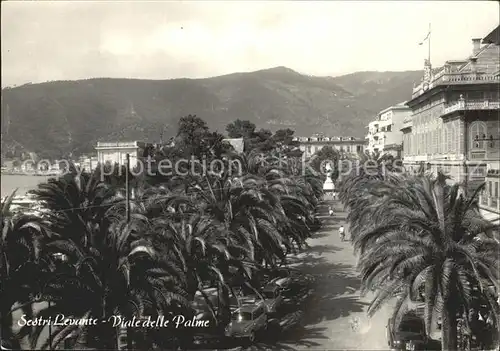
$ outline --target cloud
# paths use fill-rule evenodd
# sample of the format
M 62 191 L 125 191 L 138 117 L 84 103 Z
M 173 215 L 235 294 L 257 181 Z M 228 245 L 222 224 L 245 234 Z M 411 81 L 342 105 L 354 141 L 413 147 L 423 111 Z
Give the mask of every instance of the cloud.
M 182 77 L 205 77 L 240 71 L 248 71 L 277 66 L 286 66 L 308 74 L 325 75 L 363 70 L 400 70 L 421 69 L 426 48 L 416 45 L 426 34 L 428 23 L 432 21 L 432 59 L 434 64 L 442 64 L 445 60 L 469 56 L 471 49 L 470 38 L 484 36 L 498 24 L 497 4 L 493 2 L 416 2 L 361 2 L 322 1 L 314 2 L 221 2 L 211 1 L 155 2 L 109 1 L 57 2 L 16 2 L 2 2 L 2 83 L 6 85 L 61 79 L 75 79 L 93 77 L 127 77 L 160 79 Z

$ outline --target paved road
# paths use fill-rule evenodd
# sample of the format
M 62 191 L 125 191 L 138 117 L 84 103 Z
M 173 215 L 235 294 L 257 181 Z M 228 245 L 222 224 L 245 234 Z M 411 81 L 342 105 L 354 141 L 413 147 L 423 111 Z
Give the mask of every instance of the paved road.
M 309 304 L 305 312 L 304 327 L 294 331 L 284 340 L 274 347 L 287 350 L 388 350 L 385 327 L 390 313 L 389 308 L 383 308 L 373 318 L 369 319 L 366 314 L 370 298 L 360 296 L 360 281 L 355 270 L 356 260 L 350 242 L 341 242 L 338 233 L 338 227 L 345 222 L 346 215 L 338 201 L 332 201 L 321 207 L 324 226 L 322 230 L 315 234 L 313 238 L 308 241 L 310 248 L 295 258 L 295 265 L 307 273 L 314 274 L 317 278 L 317 284 L 315 297 Z M 335 214 L 332 218 L 327 216 L 327 209 L 328 205 L 334 205 Z M 356 318 L 359 322 L 359 328 L 353 328 Z

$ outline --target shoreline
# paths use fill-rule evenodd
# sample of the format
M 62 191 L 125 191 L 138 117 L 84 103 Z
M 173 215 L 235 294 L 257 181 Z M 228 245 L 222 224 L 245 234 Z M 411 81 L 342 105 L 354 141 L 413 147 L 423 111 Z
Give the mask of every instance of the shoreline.
M 50 173 L 51 172 L 43 173 L 34 173 L 22 172 L 6 171 L 2 171 L 0 174 L 0 176 L 6 175 L 25 176 L 40 176 L 38 177 L 57 176 L 62 175 L 62 173 L 58 173 L 54 172 Z

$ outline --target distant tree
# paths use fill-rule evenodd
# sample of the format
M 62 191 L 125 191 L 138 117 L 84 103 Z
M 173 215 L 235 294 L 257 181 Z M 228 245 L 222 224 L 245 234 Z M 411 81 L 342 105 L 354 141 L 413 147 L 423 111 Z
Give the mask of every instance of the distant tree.
M 207 153 L 209 149 L 209 147 L 204 139 L 209 133 L 209 129 L 205 121 L 195 115 L 190 115 L 180 118 L 178 126 L 178 131 L 176 139 L 176 147 L 180 149 L 181 152 L 185 157 L 194 156 L 201 159 L 203 155 Z
M 214 157 L 219 159 L 225 154 L 233 150 L 232 145 L 228 142 L 224 140 L 226 138 L 221 134 L 216 131 L 212 132 L 206 134 L 204 141 L 207 145 L 209 152 L 204 156 L 209 157 Z
M 226 130 L 228 133 L 229 138 L 251 138 L 254 134 L 256 127 L 256 125 L 251 122 L 247 120 L 242 120 L 238 119 L 231 123 L 226 126 Z
M 332 177 L 333 180 L 337 179 L 339 171 L 338 166 L 339 168 L 339 162 L 341 155 L 339 151 L 335 149 L 330 146 L 325 146 L 318 151 L 312 156 L 310 164 L 311 167 L 318 172 L 322 172 L 324 175 L 326 164 L 329 163 L 332 168 L 333 172 Z
M 265 129 L 261 129 L 254 133 L 252 137 L 245 141 L 245 152 L 256 149 L 264 152 L 273 150 L 275 146 L 274 140 L 273 142 L 272 138 L 272 131 Z
M 288 155 L 293 152 L 294 154 L 298 153 L 299 142 L 293 140 L 294 136 L 294 131 L 288 128 L 286 129 L 281 129 L 276 131 L 273 136 L 272 139 L 278 152 Z
M 192 115 L 188 115 L 179 120 L 178 134 L 172 142 L 150 150 L 145 150 L 144 153 L 150 156 L 156 161 L 151 164 L 152 175 L 146 175 L 147 182 L 151 184 L 165 184 L 177 179 L 179 174 L 186 174 L 185 181 L 193 174 L 202 174 L 209 170 L 200 168 L 203 164 L 208 165 L 213 159 L 222 159 L 224 155 L 230 153 L 233 149 L 230 143 L 224 140 L 225 136 L 216 131 L 210 131 L 205 121 L 199 117 Z M 179 162 L 182 158 L 183 162 Z

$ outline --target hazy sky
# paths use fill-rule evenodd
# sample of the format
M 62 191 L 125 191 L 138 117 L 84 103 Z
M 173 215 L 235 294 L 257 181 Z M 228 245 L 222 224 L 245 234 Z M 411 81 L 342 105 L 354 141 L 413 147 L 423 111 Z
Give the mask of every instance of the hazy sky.
M 52 80 L 65 80 L 95 77 L 113 77 L 161 79 L 183 77 L 204 77 L 236 72 L 251 71 L 277 66 L 286 66 L 300 72 L 315 75 L 336 75 L 369 70 L 411 70 L 422 69 L 428 46 L 416 45 L 426 36 L 429 23 L 432 23 L 432 63 L 441 65 L 446 59 L 458 59 L 468 56 L 472 50 L 471 38 L 485 36 L 499 24 L 499 6 L 495 1 L 419 2 L 388 1 L 382 2 L 342 1 L 303 2 L 281 1 L 222 1 L 218 2 L 194 0 L 178 2 L 158 1 L 154 2 L 110 1 L 16 1 L 2 2 L 1 21 L 2 73 L 2 86 Z

